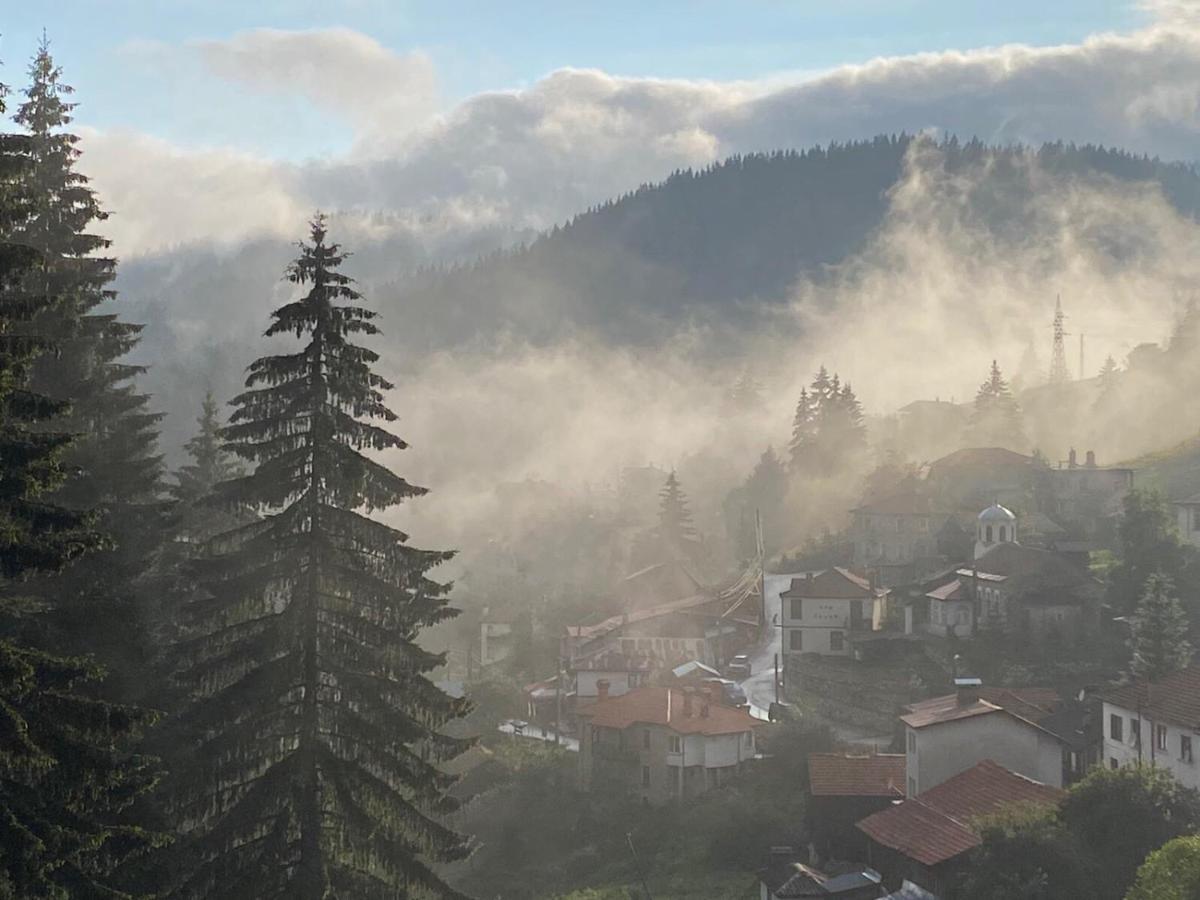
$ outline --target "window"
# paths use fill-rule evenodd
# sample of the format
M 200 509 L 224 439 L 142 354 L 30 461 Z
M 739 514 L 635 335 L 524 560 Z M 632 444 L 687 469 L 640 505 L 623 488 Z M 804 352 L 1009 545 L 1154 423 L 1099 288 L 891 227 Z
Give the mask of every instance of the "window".
M 917 745 L 916 737 L 916 733 L 910 730 L 907 734 L 907 752 L 910 754 L 915 754 Z
M 1200 530 L 1200 507 L 1192 507 L 1192 530 Z
M 643 749 L 650 749 L 651 745 L 651 735 L 649 729 L 643 729 L 642 739 L 642 743 Z
M 1118 760 L 1114 757 L 1110 757 L 1109 763 L 1111 769 L 1115 770 L 1119 768 Z
M 1181 735 L 1180 740 L 1180 757 L 1181 761 L 1191 764 L 1193 761 L 1192 738 L 1188 735 Z
M 746 748 L 753 748 L 753 733 L 749 731 L 743 733 L 743 742 Z
M 601 738 L 601 729 L 593 725 L 590 730 L 591 736 L 591 740 L 593 744 L 600 742 Z
M 803 632 L 798 629 L 789 630 L 789 650 L 793 652 L 801 652 L 803 649 Z
M 1123 721 L 1122 717 L 1116 714 L 1110 714 L 1110 739 L 1117 741 L 1123 741 Z
M 803 598 L 790 598 L 790 609 L 789 616 L 794 620 L 798 620 L 803 618 Z
M 1168 742 L 1167 725 L 1157 724 L 1155 727 L 1155 746 L 1156 750 L 1163 751 L 1167 751 Z
M 843 632 L 835 630 L 830 632 L 830 650 L 833 652 L 841 652 L 844 648 L 844 637 Z
M 641 682 L 641 677 L 640 673 L 630 673 L 628 677 L 628 684 L 630 688 L 635 688 L 639 686 Z
M 670 753 L 680 753 L 682 750 L 682 742 L 680 737 L 675 735 L 670 735 L 668 741 L 668 749 Z
M 647 788 L 650 787 L 650 766 L 642 766 L 642 774 L 641 783 L 643 788 Z
M 1140 746 L 1140 720 L 1131 716 L 1130 721 L 1130 743 L 1134 746 Z
M 992 527 L 993 526 L 989 525 L 985 527 L 985 536 L 984 543 L 991 543 L 993 539 L 993 534 Z

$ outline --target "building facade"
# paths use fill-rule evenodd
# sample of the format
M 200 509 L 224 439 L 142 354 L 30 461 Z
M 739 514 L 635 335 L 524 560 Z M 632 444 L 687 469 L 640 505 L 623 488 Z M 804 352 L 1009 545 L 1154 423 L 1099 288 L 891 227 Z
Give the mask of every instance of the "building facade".
M 760 724 L 743 709 L 722 706 L 706 693 L 689 688 L 641 687 L 619 697 L 607 697 L 606 685 L 601 685 L 601 697 L 591 707 L 579 711 L 580 737 L 579 771 L 581 787 L 588 791 L 626 791 L 653 805 L 695 796 L 725 783 L 740 771 L 744 763 L 756 755 L 755 728 Z
M 804 577 L 793 579 L 790 587 L 780 595 L 782 603 L 781 625 L 784 651 L 789 654 L 810 653 L 839 656 L 850 655 L 849 637 L 852 633 L 880 631 L 886 612 L 887 590 L 874 587 L 869 581 L 843 568 L 835 567 L 816 574 L 810 573 Z
M 1151 765 L 1167 769 L 1182 785 L 1200 789 L 1200 765 L 1196 762 L 1200 748 L 1200 666 L 1192 666 L 1156 682 L 1132 684 L 1111 691 L 1103 696 L 1103 763 L 1113 768 L 1129 765 Z

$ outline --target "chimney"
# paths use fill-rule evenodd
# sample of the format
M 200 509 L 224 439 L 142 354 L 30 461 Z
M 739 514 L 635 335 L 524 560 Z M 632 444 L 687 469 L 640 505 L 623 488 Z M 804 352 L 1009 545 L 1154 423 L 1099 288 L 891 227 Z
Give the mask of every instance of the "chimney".
M 806 573 L 806 581 L 811 583 L 814 578 L 814 574 L 811 570 Z
M 597 698 L 598 702 L 603 701 L 608 699 L 609 695 L 610 682 L 606 679 L 599 679 L 596 684 L 597 688 Z
M 1068 459 L 1068 466 L 1071 470 L 1077 468 L 1077 456 L 1075 448 L 1071 448 L 1069 452 Z
M 957 702 L 959 706 L 968 706 L 978 701 L 982 684 L 981 679 L 972 677 L 954 678 L 954 683 L 957 696 Z
M 1089 449 L 1086 453 L 1086 468 L 1096 468 L 1096 463 L 1095 452 Z
M 685 687 L 683 691 L 684 703 L 683 713 L 684 717 L 690 718 L 693 714 L 693 698 L 694 688 L 690 687 Z

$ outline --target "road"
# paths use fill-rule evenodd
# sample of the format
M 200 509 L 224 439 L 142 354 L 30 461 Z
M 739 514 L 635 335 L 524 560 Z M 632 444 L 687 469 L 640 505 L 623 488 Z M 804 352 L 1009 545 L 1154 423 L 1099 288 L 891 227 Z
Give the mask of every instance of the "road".
M 774 672 L 775 655 L 779 654 L 781 668 L 783 664 L 781 640 L 781 628 L 772 626 L 760 646 L 751 653 L 751 675 L 741 683 L 750 703 L 750 713 L 759 718 L 766 719 L 769 706 L 775 699 Z M 768 622 L 777 623 L 781 612 L 780 594 L 789 587 L 792 578 L 804 577 L 804 573 L 791 574 L 765 574 L 766 615 Z
M 784 664 L 784 656 L 782 648 L 782 628 L 772 627 L 759 646 L 751 654 L 751 676 L 741 682 L 750 704 L 750 713 L 760 719 L 767 719 L 767 710 L 775 698 L 774 671 L 775 657 L 778 653 L 781 674 Z M 793 578 L 803 578 L 807 573 L 802 572 L 791 574 L 765 574 L 766 612 L 767 621 L 777 624 L 782 616 L 782 602 L 779 595 L 787 590 Z M 886 747 L 891 741 L 891 735 L 873 735 L 861 730 L 835 723 L 829 723 L 836 737 L 841 741 L 848 743 L 868 744 Z

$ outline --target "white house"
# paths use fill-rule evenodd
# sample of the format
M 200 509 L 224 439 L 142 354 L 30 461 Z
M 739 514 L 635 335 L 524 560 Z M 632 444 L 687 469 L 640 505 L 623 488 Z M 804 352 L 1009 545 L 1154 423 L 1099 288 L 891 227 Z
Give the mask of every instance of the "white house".
M 1200 789 L 1200 767 L 1195 760 L 1200 746 L 1200 666 L 1192 666 L 1154 683 L 1139 682 L 1115 689 L 1103 697 L 1103 762 L 1113 768 L 1135 764 L 1151 765 L 1168 769 L 1182 785 Z
M 811 573 L 802 578 L 794 578 L 789 589 L 781 593 L 783 641 L 785 652 L 793 654 L 812 652 L 827 655 L 849 655 L 847 636 L 854 631 L 877 631 L 882 628 L 888 591 L 874 587 L 865 579 L 838 566 L 815 575 Z
M 1200 547 L 1200 493 L 1184 500 L 1179 500 L 1172 502 L 1176 512 L 1178 530 L 1182 540 L 1194 546 Z
M 982 689 L 977 679 L 957 679 L 957 693 L 911 704 L 900 718 L 906 733 L 906 795 L 911 797 L 930 789 L 986 760 L 992 760 L 1009 770 L 1053 787 L 1062 787 L 1064 780 L 1064 744 L 1059 737 L 1038 724 L 1039 720 L 1048 718 L 1059 705 L 1058 695 L 1051 689 Z

